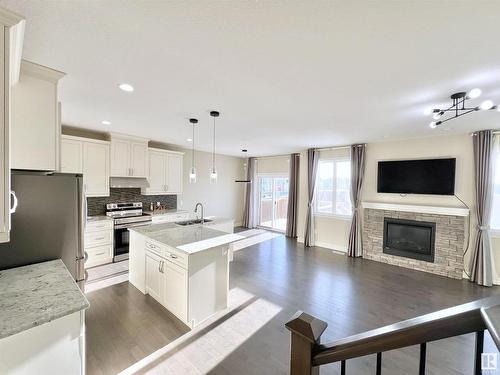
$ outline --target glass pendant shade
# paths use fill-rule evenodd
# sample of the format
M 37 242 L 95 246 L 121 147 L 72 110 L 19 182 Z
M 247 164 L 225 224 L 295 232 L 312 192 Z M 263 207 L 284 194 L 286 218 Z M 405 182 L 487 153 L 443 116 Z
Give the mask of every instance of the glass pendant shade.
M 216 167 L 215 166 L 211 168 L 210 169 L 210 183 L 216 183 L 217 181 L 218 176 Z
M 189 176 L 189 182 L 192 183 L 196 183 L 197 179 L 196 169 L 195 167 L 191 167 L 190 169 Z

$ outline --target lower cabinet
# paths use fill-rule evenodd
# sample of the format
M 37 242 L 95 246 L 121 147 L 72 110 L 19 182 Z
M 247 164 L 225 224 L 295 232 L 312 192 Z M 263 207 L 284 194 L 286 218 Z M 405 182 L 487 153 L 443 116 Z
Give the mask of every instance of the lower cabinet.
M 188 276 L 187 271 L 178 265 L 150 251 L 146 251 L 146 293 L 150 295 L 172 313 L 184 322 L 187 322 L 187 288 Z
M 77 375 L 85 374 L 85 348 L 84 333 L 85 311 L 79 311 L 18 333 L 0 340 L 0 374 L 19 375 L 46 374 L 73 374 Z
M 165 277 L 164 302 L 164 306 L 171 312 L 182 320 L 187 322 L 187 286 L 188 278 L 187 271 L 179 266 L 165 259 L 163 270 Z
M 163 261 L 159 256 L 150 252 L 146 252 L 146 293 L 150 295 L 160 303 L 164 304 L 164 299 L 165 279 L 165 275 L 161 269 Z
M 113 220 L 101 220 L 103 221 L 88 222 L 86 226 L 84 238 L 84 246 L 87 258 L 85 264 L 85 268 L 95 267 L 96 266 L 109 263 L 113 261 Z

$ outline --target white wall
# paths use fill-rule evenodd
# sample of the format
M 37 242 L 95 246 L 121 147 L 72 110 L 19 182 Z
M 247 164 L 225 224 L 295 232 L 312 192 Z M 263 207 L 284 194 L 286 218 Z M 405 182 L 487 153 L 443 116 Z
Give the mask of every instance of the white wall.
M 461 202 L 453 196 L 411 195 L 387 194 L 377 193 L 377 162 L 383 160 L 452 157 L 457 158 L 455 193 L 471 208 L 472 229 L 476 224 L 474 201 L 472 139 L 468 134 L 455 136 L 442 136 L 401 141 L 371 143 L 367 145 L 366 154 L 366 167 L 362 193 L 362 201 L 369 201 L 412 204 L 447 206 L 462 206 Z M 348 235 L 351 223 L 345 221 L 322 219 L 315 218 L 316 232 L 315 238 L 319 246 L 341 249 L 347 247 Z M 303 240 L 307 203 L 307 152 L 303 151 L 301 160 L 299 201 L 299 240 Z M 495 261 L 496 272 L 500 276 L 500 238 L 493 238 L 493 245 Z M 469 264 L 470 249 L 474 242 L 474 236 L 471 234 L 469 251 L 466 256 L 465 265 Z

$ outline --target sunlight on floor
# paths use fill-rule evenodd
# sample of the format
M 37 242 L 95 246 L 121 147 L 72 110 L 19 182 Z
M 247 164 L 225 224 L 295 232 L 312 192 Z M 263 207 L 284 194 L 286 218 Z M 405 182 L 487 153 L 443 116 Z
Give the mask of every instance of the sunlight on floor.
M 238 288 L 230 289 L 229 296 L 230 307 L 168 345 L 160 349 L 121 372 L 120 375 L 126 375 L 138 373 L 145 373 L 199 374 L 207 374 L 281 311 L 281 307 Z

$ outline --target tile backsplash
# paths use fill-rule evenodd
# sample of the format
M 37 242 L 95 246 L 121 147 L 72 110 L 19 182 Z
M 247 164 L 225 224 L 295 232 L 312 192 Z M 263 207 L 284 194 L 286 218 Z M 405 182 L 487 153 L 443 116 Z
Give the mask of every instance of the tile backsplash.
M 106 204 L 112 203 L 131 202 L 142 202 L 145 210 L 149 210 L 150 202 L 154 203 L 159 202 L 168 208 L 173 209 L 177 208 L 177 195 L 141 195 L 141 188 L 110 188 L 110 197 L 91 197 L 87 198 L 87 205 L 88 207 L 87 212 L 88 216 L 102 215 L 105 214 Z

